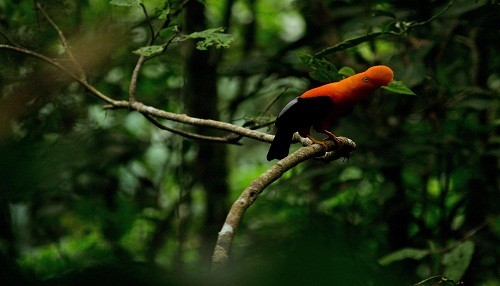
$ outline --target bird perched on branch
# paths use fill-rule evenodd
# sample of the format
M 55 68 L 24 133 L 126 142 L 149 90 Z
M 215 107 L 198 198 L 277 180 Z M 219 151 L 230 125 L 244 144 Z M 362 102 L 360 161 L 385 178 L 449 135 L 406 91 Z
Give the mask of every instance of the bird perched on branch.
M 393 81 L 393 71 L 387 66 L 380 65 L 371 67 L 365 71 L 346 78 L 338 82 L 330 83 L 307 91 L 287 104 L 279 114 L 276 120 L 277 132 L 272 143 L 267 155 L 267 160 L 278 159 L 282 159 L 288 155 L 294 132 L 299 132 L 300 136 L 309 138 L 312 142 L 326 146 L 325 142 L 316 139 L 309 134 L 312 127 L 316 132 L 326 134 L 328 139 L 333 141 L 338 148 L 342 144 L 332 132 L 328 131 L 330 124 L 342 117 L 351 113 L 356 103 L 371 96 L 376 89 L 387 85 Z

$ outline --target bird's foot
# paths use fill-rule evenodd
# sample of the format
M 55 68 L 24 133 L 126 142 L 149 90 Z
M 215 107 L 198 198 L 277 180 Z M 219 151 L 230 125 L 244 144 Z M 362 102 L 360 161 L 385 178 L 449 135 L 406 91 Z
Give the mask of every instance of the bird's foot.
M 322 146 L 326 150 L 324 151 L 328 150 L 328 146 L 326 142 L 324 141 L 319 140 L 315 138 L 310 135 L 306 137 L 314 143 L 312 144 L 318 144 Z
M 328 139 L 334 142 L 334 143 L 337 148 L 337 150 L 340 150 L 343 146 L 343 141 L 339 140 L 333 133 L 325 130 L 325 132 L 327 135 L 328 137 L 324 139 L 327 140 L 329 140 Z

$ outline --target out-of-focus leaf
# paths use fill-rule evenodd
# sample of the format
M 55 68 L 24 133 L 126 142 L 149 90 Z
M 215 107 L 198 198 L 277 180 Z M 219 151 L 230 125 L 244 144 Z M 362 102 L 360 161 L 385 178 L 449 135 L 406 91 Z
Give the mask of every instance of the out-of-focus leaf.
M 451 279 L 456 281 L 460 280 L 469 266 L 474 252 L 475 247 L 475 243 L 471 241 L 466 241 L 461 243 L 455 248 L 451 251 L 443 256 L 442 262 L 445 267 L 444 275 Z
M 404 83 L 400 81 L 392 81 L 388 86 L 384 86 L 381 88 L 383 88 L 390 91 L 394 93 L 408 95 L 416 95 L 414 92 L 404 85 Z
M 339 181 L 344 182 L 346 182 L 352 180 L 357 180 L 362 179 L 364 175 L 362 170 L 360 168 L 353 166 L 348 166 L 340 173 L 339 177 Z
M 140 55 L 148 57 L 158 54 L 162 53 L 165 46 L 166 45 L 151 45 L 153 46 L 148 46 L 142 47 L 132 52 L 138 55 Z
M 179 26 L 172 26 L 160 30 L 160 36 L 164 38 L 170 38 L 174 36 L 177 32 L 179 28 L 177 27 Z
M 412 259 L 419 260 L 428 255 L 430 250 L 424 249 L 408 248 L 404 248 L 397 251 L 391 253 L 379 259 L 378 262 L 382 265 L 387 265 L 393 262 L 398 261 L 409 258 Z
M 139 0 L 111 0 L 109 3 L 109 4 L 117 6 L 133 6 L 138 5 L 142 2 Z
M 470 108 L 470 109 L 479 110 L 484 110 L 488 109 L 492 107 L 492 100 L 487 99 L 473 98 L 464 101 L 458 104 L 457 103 L 457 107 Z
M 163 9 L 159 14 L 158 18 L 161 19 L 165 19 L 169 16 L 171 11 L 170 7 L 166 7 L 168 8 Z
M 335 65 L 324 59 L 321 59 L 314 57 L 311 55 L 304 54 L 299 57 L 302 63 L 308 67 L 310 76 L 315 80 L 323 83 L 339 81 L 341 77 L 338 70 Z
M 355 74 L 355 70 L 353 68 L 349 67 L 343 67 L 337 72 L 341 75 L 345 77 L 347 77 L 351 76 Z
M 214 46 L 217 48 L 228 48 L 230 43 L 235 39 L 229 34 L 224 33 L 224 29 L 222 27 L 209 29 L 203 31 L 195 32 L 185 36 L 186 39 L 204 39 L 197 43 L 197 50 L 206 50 L 209 46 Z

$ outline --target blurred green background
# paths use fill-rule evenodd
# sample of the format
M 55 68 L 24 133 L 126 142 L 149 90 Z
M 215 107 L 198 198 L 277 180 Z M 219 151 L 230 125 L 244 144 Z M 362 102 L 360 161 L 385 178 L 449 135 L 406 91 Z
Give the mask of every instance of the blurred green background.
M 249 183 L 272 165 L 264 159 L 269 144 L 243 138 L 240 146 L 190 140 L 155 127 L 140 114 L 126 110 L 103 110 L 103 103 L 58 70 L 43 61 L 0 48 L 0 278 L 4 285 L 207 285 L 412 285 L 420 282 L 425 285 L 499 285 L 500 220 L 498 216 L 499 164 L 498 107 L 500 84 L 499 3 L 493 0 L 419 1 L 250 0 L 164 1 L 121 1 L 38 1 L 65 34 L 75 55 L 87 73 L 90 83 L 113 99 L 127 100 L 130 78 L 139 56 L 133 52 L 147 44 L 151 26 L 156 30 L 166 22 L 155 44 L 167 44 L 165 51 L 145 62 L 138 79 L 137 100 L 164 110 L 248 126 L 269 123 L 288 101 L 335 74 L 335 70 L 348 65 L 358 72 L 378 63 L 392 67 L 396 78 L 417 93 L 415 97 L 382 90 L 356 108 L 353 114 L 332 127 L 336 134 L 351 138 L 359 146 L 350 159 L 326 164 L 313 160 L 299 165 L 265 190 L 245 215 L 234 240 L 229 272 L 224 276 L 207 280 L 213 245 L 230 206 Z M 0 1 L 0 44 L 18 45 L 42 53 L 64 65 L 71 66 L 55 31 L 32 1 Z M 339 43 L 381 31 L 381 35 L 323 56 L 328 63 L 303 61 L 315 53 Z M 170 127 L 208 135 L 226 135 L 209 129 L 165 122 Z M 181 36 L 223 26 L 226 32 L 207 32 L 205 36 L 191 41 Z M 196 40 L 208 45 L 205 51 L 196 49 Z M 273 134 L 272 124 L 260 130 Z

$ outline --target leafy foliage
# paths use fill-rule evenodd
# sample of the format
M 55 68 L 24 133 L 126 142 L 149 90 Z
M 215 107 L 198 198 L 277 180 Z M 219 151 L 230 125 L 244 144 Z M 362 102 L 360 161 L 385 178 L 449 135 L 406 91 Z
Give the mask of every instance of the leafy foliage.
M 226 33 L 224 33 L 224 29 L 222 27 L 209 29 L 203 31 L 195 32 L 185 36 L 185 39 L 192 39 L 199 40 L 197 43 L 197 49 L 202 50 L 207 50 L 208 47 L 214 46 L 217 48 L 228 48 L 230 44 L 233 40 L 232 36 Z
M 409 258 L 417 260 L 419 260 L 430 254 L 429 250 L 422 249 L 408 248 L 404 248 L 389 254 L 383 257 L 379 260 L 379 263 L 383 265 L 387 265 L 392 263 L 398 261 Z
M 229 45 L 233 40 L 232 36 L 222 32 L 225 31 L 221 28 L 215 28 L 197 32 L 186 35 L 178 37 L 177 42 L 181 42 L 190 39 L 200 40 L 197 43 L 197 50 L 207 50 L 208 47 L 214 46 L 217 48 L 229 48 Z M 142 47 L 134 51 L 135 54 L 142 55 L 148 57 L 154 56 L 159 54 L 163 52 L 170 42 L 168 42 L 162 45 L 153 45 Z M 162 31 L 166 30 L 170 31 L 173 29 L 163 29 Z M 165 36 L 165 32 L 161 35 Z
M 336 66 L 324 59 L 319 59 L 314 57 L 310 55 L 300 55 L 300 59 L 310 70 L 309 74 L 311 78 L 319 82 L 326 83 L 338 81 L 341 79 L 338 70 Z

